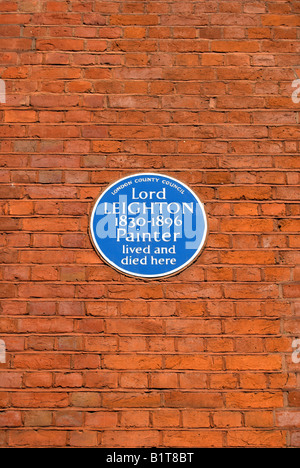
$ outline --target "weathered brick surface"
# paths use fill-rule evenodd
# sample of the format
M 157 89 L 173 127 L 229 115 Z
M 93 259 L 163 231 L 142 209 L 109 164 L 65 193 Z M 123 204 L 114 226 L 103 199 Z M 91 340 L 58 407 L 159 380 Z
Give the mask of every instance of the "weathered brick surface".
M 287 447 L 300 445 L 300 406 L 299 377 L 300 365 L 292 361 L 292 341 L 300 335 L 299 317 L 299 103 L 292 101 L 292 83 L 300 74 L 299 47 L 300 4 L 298 0 L 120 1 L 15 0 L 2 3 L 0 15 L 0 78 L 6 82 L 6 103 L 0 104 L 0 199 L 0 338 L 6 342 L 6 362 L 0 365 L 0 447 Z M 127 174 L 147 170 L 170 174 L 189 184 L 201 198 L 207 210 L 210 230 L 205 250 L 192 266 L 174 277 L 151 282 L 127 278 L 101 263 L 88 236 L 88 221 L 93 201 L 107 184 Z

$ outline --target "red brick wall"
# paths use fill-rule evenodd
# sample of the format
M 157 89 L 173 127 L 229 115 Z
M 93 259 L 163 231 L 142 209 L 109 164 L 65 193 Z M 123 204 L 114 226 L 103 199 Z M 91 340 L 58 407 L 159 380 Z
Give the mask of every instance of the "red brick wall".
M 0 75 L 6 85 L 6 103 L 0 104 L 1 134 L 1 206 L 0 335 L 6 346 L 6 362 L 0 365 L 0 445 L 4 447 L 136 447 L 143 446 L 166 447 L 284 447 L 300 445 L 300 393 L 298 389 L 300 365 L 292 361 L 292 341 L 299 336 L 299 212 L 299 103 L 292 101 L 292 83 L 300 74 L 300 1 L 190 1 L 125 1 L 105 0 L 69 1 L 13 0 L 0 3 Z M 93 248 L 88 233 L 89 214 L 94 200 L 108 183 L 128 174 L 144 171 L 167 173 L 191 185 L 206 206 L 210 228 L 207 246 L 195 263 L 176 277 L 149 282 L 125 277 L 102 263 Z

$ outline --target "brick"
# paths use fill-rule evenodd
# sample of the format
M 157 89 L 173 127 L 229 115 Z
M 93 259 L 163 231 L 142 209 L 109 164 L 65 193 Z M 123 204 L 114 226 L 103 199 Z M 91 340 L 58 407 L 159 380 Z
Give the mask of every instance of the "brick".
M 126 411 L 122 411 L 121 416 L 121 425 L 127 427 L 148 427 L 149 425 L 149 413 L 148 411 L 130 410 Z
M 31 39 L 11 38 L 9 39 L 1 39 L 0 44 L 1 48 L 3 48 L 3 50 L 9 50 L 7 51 L 19 49 L 20 50 L 31 50 L 31 47 L 32 43 Z M 21 22 L 26 18 L 20 18 L 19 21 Z M 3 15 L 1 15 L 1 24 L 4 24 L 2 23 L 3 17 Z M 12 17 L 9 18 L 12 19 Z
M 37 118 L 36 112 L 32 111 L 9 111 L 9 110 L 5 112 L 5 122 L 34 122 L 38 119 Z
M 129 285 L 114 285 L 108 286 L 108 297 L 112 299 L 125 299 L 130 293 L 131 298 L 135 298 L 148 299 L 148 298 L 157 299 L 162 298 L 163 294 L 161 285 L 155 285 L 150 284 L 146 285 L 133 286 Z
M 289 284 L 283 286 L 283 293 L 284 297 L 295 298 L 299 297 L 300 285 L 300 284 Z
M 72 406 L 88 408 L 91 407 L 98 407 L 101 401 L 101 396 L 99 393 L 93 392 L 86 392 L 80 391 L 78 392 L 73 392 L 70 397 L 70 402 Z
M 17 407 L 21 406 L 25 408 L 47 408 L 51 407 L 55 408 L 64 407 L 68 404 L 67 394 L 62 392 L 60 393 L 48 392 L 40 393 L 42 392 L 27 391 L 22 393 L 22 395 L 18 393 L 12 395 L 12 405 Z
M 178 410 L 168 409 L 161 409 L 153 412 L 153 423 L 155 427 L 162 428 L 175 427 L 179 427 L 180 421 L 180 414 Z
M 16 368 L 25 369 L 49 369 L 54 368 L 65 369 L 69 368 L 70 364 L 70 360 L 67 355 L 63 356 L 51 356 L 51 354 L 44 354 L 40 353 L 40 360 L 38 363 L 35 354 L 21 355 L 16 356 L 15 363 Z
M 116 393 L 110 392 L 110 394 L 103 394 L 103 407 L 114 408 L 143 408 L 147 407 L 152 408 L 156 408 L 160 406 L 160 395 L 157 393 L 143 393 L 125 392 L 127 393 L 120 392 Z
M 46 427 L 51 425 L 52 421 L 52 413 L 51 411 L 43 410 L 29 410 L 24 412 L 24 425 L 28 427 Z
M 151 387 L 154 388 L 176 388 L 178 384 L 178 378 L 176 373 L 166 372 L 162 372 L 164 373 L 152 373 L 151 376 Z
M 269 298 L 274 298 L 278 297 L 278 287 L 275 285 L 267 285 L 263 287 L 259 286 L 256 284 L 247 283 L 249 284 L 245 284 L 225 285 L 225 297 L 234 299 L 237 298 L 243 298 L 248 299 L 260 297 Z
M 157 446 L 159 442 L 159 432 L 154 430 L 139 430 L 133 430 L 129 432 L 128 430 L 110 431 L 106 430 L 103 434 L 103 439 L 102 443 L 103 447 L 112 447 L 110 446 L 119 447 L 131 447 L 132 443 L 132 438 L 134 438 L 136 447 L 150 447 Z
M 236 356 L 226 357 L 226 368 L 229 370 L 237 370 L 235 369 L 244 370 L 268 370 L 266 369 L 281 370 L 281 360 L 280 356 L 274 355 L 267 356 L 259 355 L 253 356 Z
M 55 386 L 64 388 L 69 387 L 73 387 L 71 388 L 78 387 L 82 387 L 82 383 L 83 383 L 82 379 L 82 375 L 80 373 L 76 373 L 72 372 L 74 373 L 70 373 L 62 375 L 58 375 L 55 382 Z
M 133 25 L 141 26 L 142 25 L 156 25 L 158 22 L 158 16 L 156 15 L 140 15 L 136 14 L 138 15 L 112 15 L 110 19 L 110 24 L 116 25 L 120 25 L 119 24 L 124 26 Z
M 281 431 L 265 431 L 258 430 L 254 431 L 232 431 L 230 435 L 230 439 L 229 443 L 238 447 L 268 447 L 279 448 L 285 446 L 286 442 L 286 438 L 285 434 Z
M 288 395 L 289 406 L 294 407 L 299 407 L 300 401 L 300 395 L 298 391 L 290 391 Z
M 221 199 L 252 199 L 256 200 L 269 199 L 271 196 L 271 187 L 260 187 L 256 186 L 252 188 L 240 187 L 232 187 L 226 186 L 228 187 L 221 187 L 219 190 L 219 195 Z
M 298 415 L 297 364 L 292 362 L 292 341 L 299 331 L 299 253 L 299 200 L 297 103 L 292 101 L 293 81 L 300 72 L 297 45 L 298 5 L 287 2 L 177 2 L 55 1 L 21 0 L 0 4 L 2 78 L 6 85 L 6 101 L 1 107 L 0 182 L 1 338 L 6 344 L 6 362 L 0 365 L 1 447 L 87 448 L 100 447 L 299 447 Z M 130 172 L 167 172 L 192 187 L 206 207 L 210 229 L 204 250 L 195 263 L 177 275 L 154 282 L 125 277 L 104 264 L 93 248 L 88 235 L 88 217 L 94 201 L 107 186 Z
M 189 299 L 204 298 L 210 297 L 211 298 L 220 298 L 222 294 L 219 286 L 215 284 L 210 284 L 198 286 L 197 284 L 193 285 L 192 283 L 187 285 L 178 285 L 174 286 L 170 285 L 167 286 L 165 294 L 168 299 L 172 299 L 189 298 Z
M 221 260 L 223 264 L 238 264 L 255 265 L 260 264 L 267 265 L 271 265 L 275 263 L 275 258 L 273 252 L 265 251 L 260 251 L 248 250 L 240 251 L 236 250 L 234 251 L 224 251 L 221 255 Z M 256 244 L 256 238 L 252 236 L 248 239 L 245 235 L 240 237 L 241 244 L 245 245 L 245 241 L 254 245 Z M 238 245 L 235 246 L 238 247 Z
M 46 284 L 34 284 L 31 283 L 27 284 L 20 284 L 18 288 L 18 297 L 37 298 L 41 298 L 45 297 L 50 298 L 54 296 L 59 295 L 59 297 L 69 297 L 74 295 L 74 285 L 64 285 L 59 287 L 59 289 L 56 285 Z
M 206 411 L 190 409 L 187 409 L 182 412 L 183 423 L 183 427 L 192 428 L 206 428 L 210 427 L 210 413 Z
M 130 372 L 130 371 L 127 373 L 123 372 L 120 378 L 120 386 L 124 388 L 129 388 L 133 389 L 142 388 L 147 388 L 148 386 L 148 380 L 147 375 L 141 372 Z
M 49 40 L 38 39 L 36 45 L 37 50 L 45 51 L 50 50 L 73 51 L 79 51 L 84 49 L 83 44 L 83 40 L 81 39 L 55 39 L 53 38 Z
M 165 356 L 165 365 L 167 369 L 182 369 L 186 370 L 188 369 L 203 370 L 207 370 L 212 368 L 215 370 L 220 370 L 221 366 L 221 360 L 217 357 L 206 356 L 198 355 L 193 356 L 189 355 L 181 355 L 177 356 L 175 355 Z
M 206 430 L 182 430 L 178 431 L 164 431 L 164 447 L 198 447 L 217 448 L 223 446 L 223 436 L 222 432 L 218 431 Z
M 261 410 L 257 411 L 247 411 L 245 414 L 245 425 L 251 427 L 263 428 L 264 427 L 268 428 L 273 426 L 273 415 L 271 411 L 264 411 Z
M 299 416 L 299 412 L 289 410 L 291 411 L 278 411 L 276 414 L 277 424 L 278 422 L 279 427 L 299 427 L 300 421 Z
M 77 367 L 80 368 L 88 366 L 89 370 L 85 375 L 85 386 L 88 388 L 116 388 L 118 384 L 117 380 L 118 374 L 113 372 L 108 371 L 108 372 L 91 371 L 90 369 L 93 369 L 99 367 L 99 360 L 95 358 L 98 356 L 91 357 L 93 356 L 88 354 L 86 359 L 78 359 Z
M 179 377 L 180 381 L 180 388 L 191 389 L 206 388 L 207 386 L 207 380 L 206 376 L 201 373 L 194 372 L 192 373 L 187 372 L 185 373 L 181 373 Z
M 192 333 L 201 334 L 199 335 L 206 334 L 217 334 L 221 333 L 221 322 L 217 320 L 201 320 L 197 319 L 195 320 L 189 319 L 191 320 L 185 319 L 186 320 L 180 319 L 167 319 L 166 324 L 166 329 L 167 333 L 176 334 L 186 334 L 190 335 Z
M 95 352 L 113 351 L 113 350 L 117 351 L 117 342 L 116 338 L 110 337 L 89 337 L 86 339 L 85 346 L 85 350 Z
M 154 369 L 161 369 L 161 356 L 139 355 L 136 356 L 132 355 L 107 355 L 103 357 L 103 364 L 104 368 L 113 369 L 113 368 L 120 369 L 138 369 L 136 370 L 145 369 L 149 370 Z
M 179 351 L 183 353 L 188 353 L 191 348 L 196 352 L 200 352 L 204 351 L 204 339 L 201 337 L 189 337 L 185 335 L 182 337 L 180 337 L 176 339 L 178 350 Z
M 22 382 L 22 373 L 16 372 L 8 372 L 2 371 L 1 374 L 0 378 L 0 382 L 1 388 L 21 388 Z
M 208 393 L 200 392 L 202 393 L 190 392 L 175 392 L 167 393 L 165 395 L 165 404 L 167 407 L 192 408 L 217 408 L 222 406 L 223 400 L 221 394 L 217 393 Z
M 100 427 L 105 428 L 114 428 L 117 424 L 117 419 L 118 414 L 117 412 L 113 412 L 101 411 L 96 412 L 92 411 L 94 412 L 87 412 L 85 418 L 85 422 L 87 427 L 98 428 Z M 75 427 L 77 424 L 76 422 Z
M 273 320 L 269 320 L 265 319 L 257 318 L 255 320 L 251 319 L 246 319 L 242 318 L 233 321 L 225 326 L 226 333 L 235 334 L 235 333 L 240 334 L 279 334 L 279 322 L 277 319 Z
M 282 407 L 282 395 L 279 393 L 265 392 L 238 392 L 226 395 L 226 399 L 227 407 L 238 408 L 265 408 Z
M 18 447 L 44 447 L 49 448 L 54 446 L 58 448 L 66 445 L 67 431 L 47 430 L 40 431 L 38 432 L 34 430 L 27 430 L 25 436 L 24 431 L 20 430 L 16 430 L 10 432 L 9 440 L 11 445 Z
M 292 433 L 291 442 L 291 446 L 295 447 L 299 447 L 299 432 L 294 432 Z

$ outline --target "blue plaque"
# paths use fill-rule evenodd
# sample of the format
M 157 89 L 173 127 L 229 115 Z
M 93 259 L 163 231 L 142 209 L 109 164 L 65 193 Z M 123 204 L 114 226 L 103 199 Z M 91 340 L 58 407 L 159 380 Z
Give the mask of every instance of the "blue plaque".
M 90 234 L 94 247 L 103 260 L 117 270 L 127 275 L 142 278 L 160 278 L 175 274 L 185 268 L 193 262 L 202 250 L 207 236 L 207 220 L 204 207 L 196 194 L 185 184 L 167 175 L 152 173 L 141 173 L 128 176 L 119 180 L 104 190 L 97 200 L 93 208 L 90 220 Z

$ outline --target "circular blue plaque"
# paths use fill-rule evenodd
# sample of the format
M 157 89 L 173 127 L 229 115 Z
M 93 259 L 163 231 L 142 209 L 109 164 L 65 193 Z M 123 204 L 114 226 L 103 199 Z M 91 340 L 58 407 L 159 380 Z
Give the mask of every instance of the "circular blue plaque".
M 187 185 L 167 175 L 152 173 L 139 173 L 122 178 L 107 188 L 98 198 L 93 208 L 90 220 L 90 234 L 95 248 L 104 261 L 117 270 L 127 275 L 143 278 L 159 278 L 175 274 L 185 268 L 194 261 L 204 246 L 207 234 L 207 219 L 203 205 L 197 196 Z

